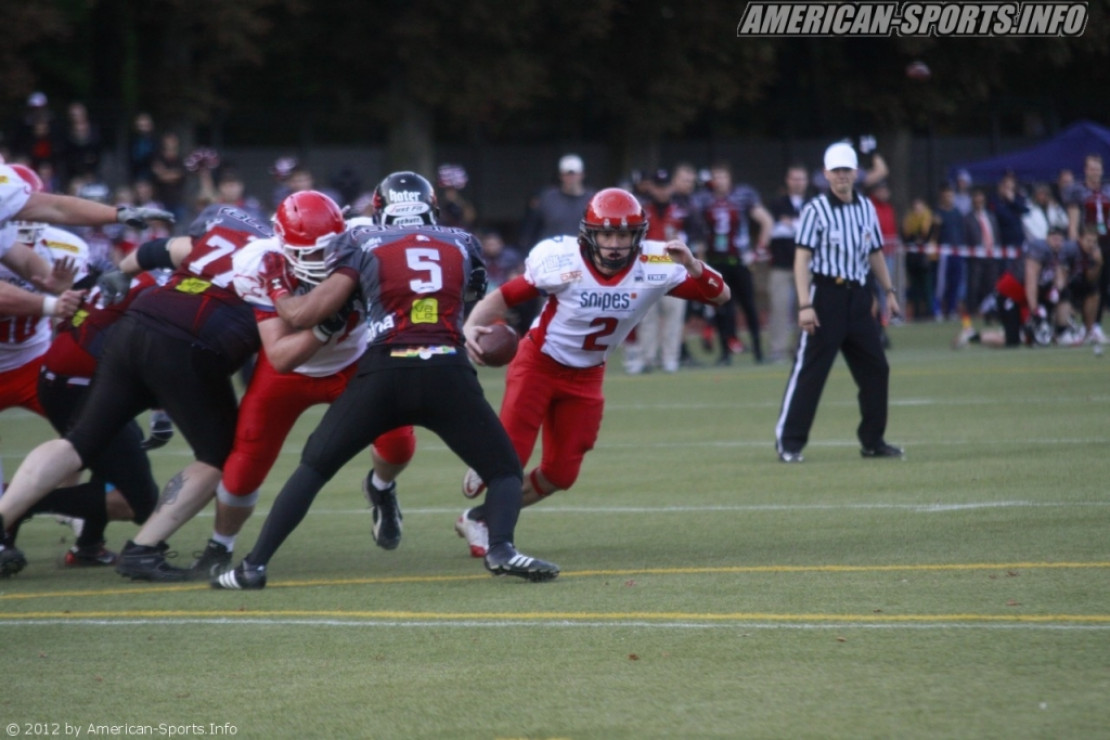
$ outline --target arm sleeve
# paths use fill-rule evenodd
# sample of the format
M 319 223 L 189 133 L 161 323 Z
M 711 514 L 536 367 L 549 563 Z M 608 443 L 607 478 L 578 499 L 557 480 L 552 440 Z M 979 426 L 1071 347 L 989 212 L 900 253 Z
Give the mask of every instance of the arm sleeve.
M 136 252 L 136 258 L 141 269 L 148 270 L 161 268 L 174 269 L 174 265 L 168 247 L 169 238 L 161 238 L 148 241 L 139 246 Z
M 515 306 L 532 299 L 537 298 L 542 295 L 541 291 L 523 277 L 523 276 L 519 276 L 512 279 L 500 286 L 500 290 L 506 302 L 509 307 Z

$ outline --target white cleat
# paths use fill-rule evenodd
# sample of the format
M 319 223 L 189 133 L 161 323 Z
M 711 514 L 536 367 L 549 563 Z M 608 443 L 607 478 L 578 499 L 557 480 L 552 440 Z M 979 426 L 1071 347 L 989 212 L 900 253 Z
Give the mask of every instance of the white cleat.
M 462 492 L 465 497 L 469 499 L 473 499 L 480 495 L 485 491 L 486 487 L 484 482 L 473 469 L 468 469 L 462 481 Z
M 455 524 L 455 530 L 459 536 L 465 539 L 469 545 L 471 556 L 477 558 L 482 558 L 488 553 L 489 545 L 489 536 L 488 529 L 484 521 L 476 521 L 468 518 L 469 509 L 458 517 Z

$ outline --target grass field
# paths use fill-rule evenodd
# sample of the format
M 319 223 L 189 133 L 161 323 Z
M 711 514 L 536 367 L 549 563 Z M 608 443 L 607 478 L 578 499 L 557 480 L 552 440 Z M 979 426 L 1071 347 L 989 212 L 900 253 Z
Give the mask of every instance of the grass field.
M 630 377 L 611 367 L 604 428 L 575 488 L 522 513 L 516 542 L 523 551 L 560 563 L 564 573 L 552 584 L 490 578 L 451 529 L 465 502 L 458 492 L 463 467 L 435 436 L 422 432 L 414 464 L 401 480 L 405 541 L 392 553 L 375 548 L 359 486 L 368 458 L 349 465 L 322 492 L 309 516 L 271 563 L 270 586 L 262 592 L 214 592 L 205 585 L 134 585 L 108 570 L 65 571 L 56 565 L 72 535 L 48 517 L 29 522 L 19 537 L 31 565 L 0 585 L 0 717 L 7 736 L 98 732 L 227 735 L 254 738 L 903 738 L 1110 738 L 1110 461 L 1110 360 L 1082 350 L 951 351 L 952 327 L 921 324 L 893 329 L 890 441 L 907 447 L 905 461 L 863 461 L 857 452 L 855 390 L 841 362 L 828 383 L 803 465 L 782 466 L 773 454 L 773 428 L 788 368 L 750 364 Z M 249 551 L 268 503 L 295 465 L 301 445 L 323 411 L 313 410 L 294 431 L 236 550 Z M 46 423 L 19 411 L 0 414 L 0 448 L 9 477 L 32 444 L 47 437 Z M 184 562 L 203 545 L 213 521 L 208 513 L 186 526 L 171 542 Z M 189 460 L 183 441 L 152 454 L 161 482 Z M 501 395 L 501 372 L 483 371 L 482 379 L 495 406 Z M 109 543 L 119 547 L 136 527 L 115 522 Z

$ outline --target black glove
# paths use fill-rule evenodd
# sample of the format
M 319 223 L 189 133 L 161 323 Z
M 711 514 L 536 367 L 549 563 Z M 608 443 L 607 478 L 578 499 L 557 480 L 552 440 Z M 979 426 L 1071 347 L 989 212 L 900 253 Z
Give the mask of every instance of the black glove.
M 479 264 L 471 268 L 464 294 L 464 302 L 469 303 L 477 301 L 484 297 L 486 293 L 488 284 L 487 271 L 483 265 Z
M 117 207 L 117 222 L 139 229 L 146 228 L 148 220 L 160 220 L 172 223 L 176 220 L 171 212 L 156 208 L 121 205 Z
M 120 271 L 114 270 L 100 275 L 96 282 L 106 305 L 112 305 L 121 301 L 127 294 L 130 287 L 131 277 Z
M 314 335 L 322 342 L 326 342 L 335 334 L 342 331 L 347 325 L 349 316 L 352 309 L 350 301 L 349 301 L 335 313 L 314 327 L 313 330 Z

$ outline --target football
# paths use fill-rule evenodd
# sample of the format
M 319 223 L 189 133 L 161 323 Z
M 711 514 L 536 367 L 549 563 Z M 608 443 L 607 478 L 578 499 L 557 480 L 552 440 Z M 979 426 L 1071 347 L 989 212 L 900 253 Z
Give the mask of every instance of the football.
M 515 355 L 517 350 L 519 339 L 517 334 L 513 328 L 505 324 L 492 324 L 490 333 L 479 335 L 478 344 L 482 351 L 482 360 L 487 366 L 500 367 L 509 363 Z

